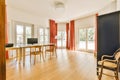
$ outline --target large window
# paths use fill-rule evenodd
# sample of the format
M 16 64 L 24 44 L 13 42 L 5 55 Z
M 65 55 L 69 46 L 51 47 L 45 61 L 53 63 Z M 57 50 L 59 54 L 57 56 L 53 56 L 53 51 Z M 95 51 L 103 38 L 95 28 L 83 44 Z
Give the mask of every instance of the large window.
M 33 25 L 29 24 L 22 23 L 16 22 L 15 26 L 16 32 L 15 37 L 15 41 L 17 45 L 22 44 L 26 44 L 27 42 L 27 38 L 29 38 L 33 37 L 32 33 L 33 35 Z
M 44 28 L 40 27 L 38 30 L 38 34 L 39 42 L 40 44 L 44 44 L 49 43 L 49 39 L 50 41 L 49 36 L 49 28 Z
M 95 49 L 94 38 L 94 34 L 95 32 L 93 27 L 89 27 L 91 28 L 80 28 L 79 31 L 79 49 L 87 51 L 93 51 Z
M 34 33 L 33 30 L 34 32 L 33 28 L 34 29 L 32 24 L 28 24 L 20 22 L 17 22 L 16 20 L 15 25 L 15 26 L 14 30 L 15 30 L 15 34 L 12 35 L 14 35 L 14 45 L 18 45 L 19 46 L 20 45 L 27 44 L 27 38 L 29 38 L 33 37 Z M 16 57 L 16 55 L 15 53 L 14 55 L 15 51 L 10 51 L 9 56 L 12 57 Z M 29 49 L 26 49 L 26 51 L 29 51 Z M 14 33 L 14 31 L 13 32 L 11 33 Z M 29 54 L 29 53 L 28 52 L 28 54 Z M 27 55 L 27 54 L 26 53 L 26 55 Z

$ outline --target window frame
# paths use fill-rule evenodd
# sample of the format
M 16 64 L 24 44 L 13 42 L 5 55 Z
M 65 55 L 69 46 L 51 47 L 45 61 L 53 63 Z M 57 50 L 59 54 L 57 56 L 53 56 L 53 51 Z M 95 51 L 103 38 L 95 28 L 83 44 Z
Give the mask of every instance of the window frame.
M 31 27 L 31 37 L 34 37 L 34 25 L 29 23 L 19 22 L 20 21 L 15 21 L 14 26 L 15 24 L 15 28 L 13 29 L 15 29 L 15 33 L 14 38 L 15 36 L 14 41 L 14 42 L 17 46 L 18 42 L 17 44 L 17 34 L 18 36 L 17 31 L 17 25 L 22 25 L 23 27 L 23 44 L 27 44 L 25 38 L 26 40 L 26 28 L 27 26 Z
M 49 39 L 47 43 L 50 43 L 50 28 L 48 27 L 38 27 L 38 32 L 37 30 L 38 37 L 37 35 L 38 39 L 38 41 L 41 45 L 42 44 L 46 44 L 45 36 L 47 36 L 48 36 L 48 40 Z M 39 30 L 42 29 L 43 29 L 43 35 L 40 35 L 42 36 L 43 36 L 43 42 L 41 43 L 40 40 L 40 36 Z M 46 29 L 48 29 L 48 34 L 46 35 L 45 32 Z

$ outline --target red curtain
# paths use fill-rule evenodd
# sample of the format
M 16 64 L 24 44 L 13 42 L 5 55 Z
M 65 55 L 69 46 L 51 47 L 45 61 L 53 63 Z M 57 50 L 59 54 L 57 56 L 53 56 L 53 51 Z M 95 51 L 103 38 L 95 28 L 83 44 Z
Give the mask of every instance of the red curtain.
M 55 31 L 55 36 L 57 36 L 57 28 L 58 24 L 56 22 L 55 24 L 55 28 L 56 26 L 55 30 L 56 32 Z M 57 39 L 55 39 L 56 47 L 57 45 Z M 55 37 L 54 36 L 54 38 L 55 38 Z
M 5 22 L 5 42 L 8 43 L 8 31 L 7 18 L 7 9 L 5 9 L 5 19 L 6 17 Z M 8 59 L 9 58 L 8 51 L 6 51 L 6 59 Z
M 71 21 L 70 22 L 70 50 L 75 50 L 75 33 L 74 24 L 74 20 L 73 20 Z
M 66 23 L 66 48 L 69 49 L 69 23 Z
M 95 31 L 95 51 L 94 52 L 96 56 L 97 50 L 97 31 L 98 25 L 98 21 L 97 17 L 98 19 L 98 14 L 96 14 L 96 19 L 95 17 L 96 22 Z
M 56 45 L 57 41 L 55 38 L 55 37 L 57 34 L 57 25 L 54 20 L 49 19 L 51 20 L 49 20 L 50 30 L 50 43 L 55 43 Z

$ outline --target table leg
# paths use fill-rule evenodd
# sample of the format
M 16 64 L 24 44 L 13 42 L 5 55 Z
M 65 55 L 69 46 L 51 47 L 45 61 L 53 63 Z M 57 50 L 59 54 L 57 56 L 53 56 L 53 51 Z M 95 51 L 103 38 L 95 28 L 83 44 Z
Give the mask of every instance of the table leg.
M 23 48 L 23 65 L 25 65 L 25 48 Z
M 19 56 L 20 54 L 19 59 L 19 63 L 21 63 L 22 55 L 22 48 L 20 48 L 19 51 Z
M 18 55 L 19 57 L 18 53 L 19 55 L 19 50 L 17 48 L 16 51 L 16 61 L 18 61 Z

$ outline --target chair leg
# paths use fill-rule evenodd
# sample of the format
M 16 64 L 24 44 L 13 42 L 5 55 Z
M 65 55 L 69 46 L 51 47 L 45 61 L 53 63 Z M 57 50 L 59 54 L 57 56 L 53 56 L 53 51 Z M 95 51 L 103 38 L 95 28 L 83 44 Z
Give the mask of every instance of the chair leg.
M 97 66 L 97 79 L 99 80 L 99 68 Z
M 46 50 L 45 52 L 45 59 L 46 57 Z
M 42 52 L 42 58 L 44 62 L 44 56 Z
M 51 52 L 51 56 L 54 56 L 54 52 L 55 51 Z
M 99 68 L 97 66 L 97 76 L 99 76 Z
M 103 71 L 103 67 L 101 67 L 101 71 L 99 76 L 99 80 L 101 80 Z
M 116 78 L 114 79 L 119 80 L 118 74 L 117 70 L 115 73 L 114 71 L 115 77 Z
M 119 76 L 117 71 L 117 80 L 119 80 Z
M 41 59 L 41 52 L 40 54 L 40 61 Z
M 36 61 L 36 55 L 34 55 L 34 65 Z
M 51 51 L 50 54 L 50 58 L 51 60 L 52 53 Z
M 55 54 L 57 58 L 57 54 L 55 49 Z
M 30 54 L 30 64 L 31 62 L 31 52 Z
M 16 50 L 16 62 L 18 60 L 18 56 L 19 50 Z

